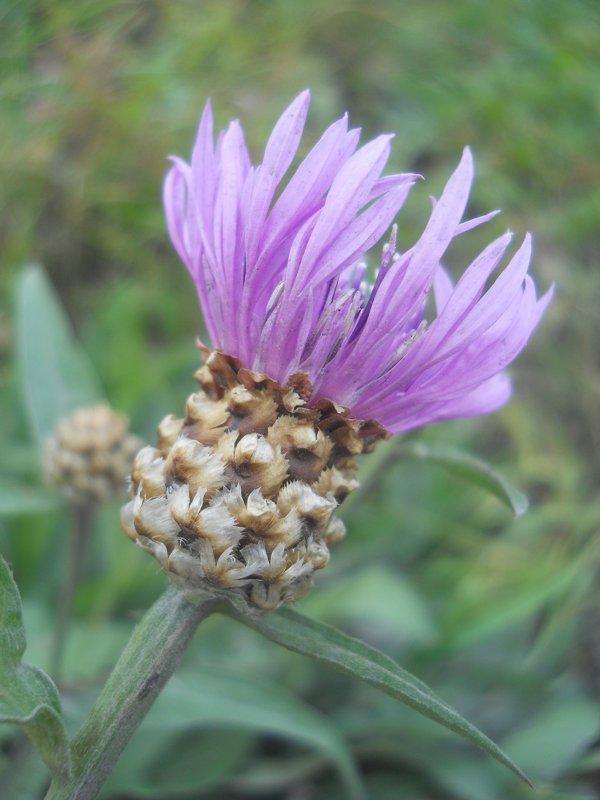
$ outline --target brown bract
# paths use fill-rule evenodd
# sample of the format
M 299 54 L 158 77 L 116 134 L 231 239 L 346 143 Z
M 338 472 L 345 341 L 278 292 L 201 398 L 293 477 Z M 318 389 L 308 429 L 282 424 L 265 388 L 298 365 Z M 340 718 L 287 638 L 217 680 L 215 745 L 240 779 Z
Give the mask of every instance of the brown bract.
M 199 345 L 205 363 L 194 376 L 202 388 L 189 397 L 183 419 L 169 415 L 158 426 L 157 445 L 140 450 L 131 472 L 132 498 L 122 511 L 123 528 L 133 541 L 156 557 L 167 572 L 189 586 L 236 590 L 265 611 L 300 598 L 310 587 L 313 572 L 327 565 L 330 545 L 344 537 L 344 525 L 334 514 L 336 507 L 357 485 L 355 455 L 371 451 L 377 440 L 388 435 L 376 422 L 350 419 L 348 410 L 326 399 L 310 406 L 311 385 L 307 375 L 297 374 L 284 386 L 261 374 L 243 368 L 237 359 Z

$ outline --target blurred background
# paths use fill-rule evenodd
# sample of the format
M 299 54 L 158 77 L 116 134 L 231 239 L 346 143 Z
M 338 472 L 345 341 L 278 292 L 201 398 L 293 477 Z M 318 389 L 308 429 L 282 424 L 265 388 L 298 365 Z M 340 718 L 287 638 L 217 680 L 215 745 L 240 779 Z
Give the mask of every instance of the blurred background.
M 399 1 L 294 0 L 0 1 L 0 213 L 2 315 L 0 321 L 3 441 L 0 451 L 0 549 L 11 562 L 23 596 L 31 662 L 47 667 L 56 601 L 67 560 L 69 510 L 41 484 L 38 448 L 23 407 L 22 370 L 16 358 L 15 288 L 25 262 L 42 262 L 112 406 L 130 415 L 134 432 L 152 442 L 156 424 L 166 412 L 182 413 L 198 360 L 193 340 L 203 327 L 191 283 L 166 236 L 160 196 L 168 153 L 188 156 L 201 107 L 210 95 L 219 125 L 239 116 L 256 161 L 276 117 L 300 89 L 311 87 L 313 99 L 302 152 L 345 110 L 366 137 L 395 131 L 391 170 L 421 172 L 428 180 L 415 188 L 399 219 L 401 247 L 416 239 L 430 204 L 469 143 L 478 168 L 469 215 L 502 207 L 503 215 L 453 245 L 448 265 L 457 275 L 484 244 L 506 229 L 535 233 L 534 275 L 540 291 L 556 282 L 557 296 L 526 352 L 513 368 L 516 395 L 509 406 L 493 418 L 440 424 L 418 434 L 422 442 L 456 446 L 489 461 L 530 497 L 530 509 L 517 521 L 498 499 L 438 466 L 392 458 L 366 476 L 365 489 L 344 512 L 349 533 L 301 609 L 383 649 L 424 680 L 505 748 L 534 781 L 544 799 L 600 798 L 600 592 L 599 587 L 600 303 L 600 7 L 593 0 Z M 533 795 L 488 757 L 393 700 L 269 643 L 220 617 L 202 627 L 182 667 L 138 733 L 102 795 L 106 798 L 268 798 L 292 800 L 345 799 L 340 753 L 350 753 L 374 800 L 503 800 Z M 141 614 L 165 586 L 155 564 L 120 533 L 117 502 L 101 508 L 66 650 L 62 691 L 67 715 L 75 727 Z M 45 773 L 14 730 L 0 729 L 0 783 L 2 798 L 36 799 L 44 792 Z M 13 768 L 29 759 L 25 785 Z

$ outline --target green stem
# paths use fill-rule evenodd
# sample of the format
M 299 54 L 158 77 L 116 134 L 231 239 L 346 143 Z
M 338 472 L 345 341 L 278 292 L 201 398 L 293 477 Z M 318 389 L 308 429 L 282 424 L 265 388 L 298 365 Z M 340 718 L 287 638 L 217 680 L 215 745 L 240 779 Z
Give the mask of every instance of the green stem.
M 91 711 L 72 742 L 73 767 L 71 780 L 67 784 L 52 782 L 45 800 L 94 800 L 120 755 L 163 687 L 178 665 L 199 623 L 215 609 L 215 600 L 205 595 L 187 593 L 172 585 L 149 610 L 135 629 L 127 645 Z
M 72 523 L 68 554 L 68 573 L 59 597 L 50 664 L 51 672 L 55 682 L 59 683 L 63 656 L 68 633 L 70 619 L 75 598 L 79 587 L 91 537 L 96 507 L 92 504 L 74 505 L 72 509 Z

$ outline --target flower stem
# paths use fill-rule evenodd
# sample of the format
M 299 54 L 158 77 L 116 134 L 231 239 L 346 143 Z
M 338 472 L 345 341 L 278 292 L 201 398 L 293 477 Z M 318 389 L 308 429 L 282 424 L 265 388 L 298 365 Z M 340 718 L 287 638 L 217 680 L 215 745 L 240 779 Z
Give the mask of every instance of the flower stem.
M 94 800 L 120 755 L 163 687 L 178 665 L 199 623 L 215 609 L 214 598 L 204 595 L 187 593 L 174 586 L 170 586 L 140 621 L 90 713 L 72 741 L 73 778 L 66 784 L 53 781 L 45 800 Z
M 80 583 L 94 522 L 96 507 L 92 505 L 74 505 L 72 509 L 72 523 L 69 543 L 68 562 L 68 573 L 59 597 L 50 663 L 51 673 L 55 681 L 59 682 L 62 663 L 73 605 Z

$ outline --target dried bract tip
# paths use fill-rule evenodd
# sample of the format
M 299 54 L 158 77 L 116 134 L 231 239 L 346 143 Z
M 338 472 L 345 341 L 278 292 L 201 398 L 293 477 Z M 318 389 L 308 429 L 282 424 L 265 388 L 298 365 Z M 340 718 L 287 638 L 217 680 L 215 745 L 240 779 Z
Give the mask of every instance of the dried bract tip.
M 172 414 L 170 414 L 163 419 L 159 425 L 157 431 L 157 448 L 163 456 L 166 456 L 177 437 L 181 432 L 183 425 L 183 420 L 179 419 Z
M 166 417 L 159 425 L 156 447 L 145 447 L 137 456 L 131 474 L 132 499 L 122 512 L 122 524 L 128 536 L 153 555 L 173 578 L 188 586 L 240 592 L 248 602 L 266 611 L 299 598 L 310 588 L 314 571 L 325 567 L 329 560 L 329 545 L 342 538 L 346 529 L 334 515 L 336 507 L 358 484 L 351 454 L 371 449 L 375 440 L 386 434 L 377 424 L 348 419 L 346 408 L 323 402 L 316 408 L 309 408 L 292 387 L 283 387 L 261 374 L 242 369 L 238 361 L 217 351 L 210 353 L 202 349 L 206 365 L 196 374 L 203 389 L 188 398 L 185 418 Z
M 143 443 L 128 431 L 127 417 L 116 412 L 106 405 L 100 404 L 95 406 L 78 408 L 58 422 L 54 431 L 44 444 L 42 462 L 44 475 L 49 483 L 59 488 L 75 503 L 82 504 L 106 500 L 124 493 L 127 477 L 130 473 L 134 456 Z
M 210 401 L 202 391 L 191 395 L 188 399 L 186 407 L 186 416 L 182 429 L 187 436 L 204 445 L 214 445 L 225 431 L 229 416 L 225 401 Z

